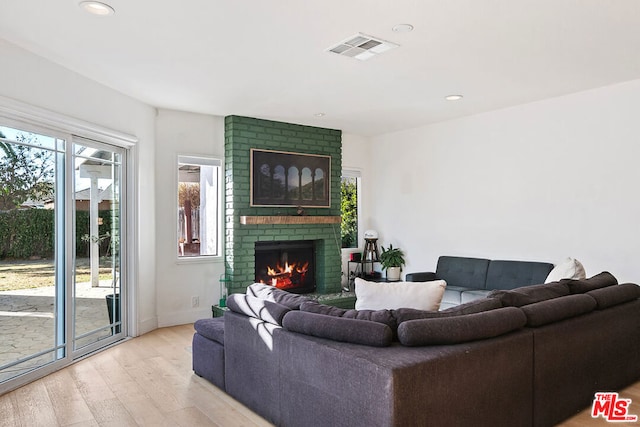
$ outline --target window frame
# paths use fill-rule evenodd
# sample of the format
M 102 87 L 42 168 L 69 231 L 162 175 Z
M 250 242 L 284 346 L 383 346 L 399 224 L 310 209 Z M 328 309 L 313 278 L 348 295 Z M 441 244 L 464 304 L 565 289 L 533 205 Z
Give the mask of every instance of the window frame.
M 179 243 L 181 237 L 179 229 L 179 187 L 180 183 L 179 170 L 180 165 L 185 164 L 191 164 L 201 166 L 213 166 L 217 169 L 215 173 L 217 185 L 216 191 L 215 211 L 216 220 L 215 222 L 216 240 L 215 238 L 216 254 L 208 255 L 181 256 L 178 249 L 174 252 L 177 264 L 188 263 L 197 263 L 220 262 L 224 260 L 223 218 L 224 194 L 224 184 L 222 181 L 222 175 L 224 164 L 224 158 L 214 155 L 192 154 L 182 154 L 178 153 L 176 157 L 174 172 L 175 173 L 174 186 L 174 204 L 175 208 L 174 215 L 174 242 Z
M 341 251 L 352 252 L 356 249 L 362 249 L 363 234 L 362 209 L 362 173 L 360 170 L 351 168 L 346 168 L 342 170 L 341 177 L 341 182 L 343 177 L 352 178 L 356 178 L 357 210 L 357 230 L 356 245 L 353 247 L 341 247 Z

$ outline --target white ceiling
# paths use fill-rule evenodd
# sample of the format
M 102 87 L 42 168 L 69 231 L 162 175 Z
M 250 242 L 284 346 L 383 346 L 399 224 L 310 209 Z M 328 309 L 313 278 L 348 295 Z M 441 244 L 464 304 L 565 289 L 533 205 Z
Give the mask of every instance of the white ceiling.
M 219 115 L 235 114 L 340 129 L 348 133 L 374 135 L 640 78 L 640 0 L 171 0 L 105 0 L 117 11 L 112 17 L 92 17 L 78 7 L 78 0 L 0 0 L 0 37 L 103 84 L 156 107 Z M 401 46 L 364 62 L 326 52 L 327 48 L 359 32 L 397 43 Z M 393 33 L 392 26 L 406 22 L 416 27 L 411 33 Z M 445 95 L 463 94 L 463 101 L 444 101 Z

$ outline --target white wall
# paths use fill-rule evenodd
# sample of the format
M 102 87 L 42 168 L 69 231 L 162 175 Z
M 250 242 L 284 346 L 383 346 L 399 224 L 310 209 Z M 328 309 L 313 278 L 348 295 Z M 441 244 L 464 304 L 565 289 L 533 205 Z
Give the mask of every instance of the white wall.
M 224 158 L 224 117 L 196 114 L 167 110 L 159 110 L 156 122 L 156 221 L 157 264 L 156 273 L 158 316 L 159 327 L 193 322 L 198 319 L 211 316 L 211 306 L 219 301 L 219 276 L 224 273 L 224 257 L 197 261 L 186 259 L 177 260 L 177 155 L 188 155 Z M 193 296 L 199 297 L 199 307 L 192 307 Z
M 138 214 L 135 220 L 136 234 L 134 253 L 135 265 L 133 281 L 137 306 L 134 333 L 144 333 L 157 327 L 156 314 L 155 274 L 154 153 L 154 109 L 144 104 L 90 80 L 0 39 L 0 53 L 4 66 L 0 67 L 0 95 L 68 116 L 121 132 L 134 135 L 140 140 L 133 151 L 135 183 L 133 198 Z
M 637 257 L 640 252 L 639 138 L 640 84 L 639 80 L 631 82 L 372 138 L 372 171 L 372 183 L 376 196 L 372 198 L 373 226 L 380 231 L 383 244 L 393 243 L 406 250 L 408 264 L 405 272 L 434 270 L 439 254 L 493 258 L 546 261 L 557 263 L 571 255 L 584 263 L 588 276 L 607 269 L 622 281 L 640 282 Z

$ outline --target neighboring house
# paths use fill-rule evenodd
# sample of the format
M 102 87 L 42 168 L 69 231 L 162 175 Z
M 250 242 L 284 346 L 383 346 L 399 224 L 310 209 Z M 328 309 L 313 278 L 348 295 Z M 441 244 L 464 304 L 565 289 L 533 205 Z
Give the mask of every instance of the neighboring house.
M 87 189 L 80 190 L 76 192 L 74 197 L 76 202 L 75 207 L 77 211 L 89 211 L 90 189 L 86 188 Z M 109 210 L 111 206 L 111 202 L 113 199 L 112 185 L 108 185 L 104 190 L 100 190 L 99 197 L 100 202 L 98 206 L 99 211 L 105 210 Z M 33 207 L 42 207 L 46 209 L 53 209 L 54 205 L 53 200 L 50 199 L 40 203 L 42 204 L 39 206 L 30 206 Z
M 75 192 L 75 204 L 76 210 L 81 211 L 89 211 L 90 192 L 89 188 Z M 109 210 L 111 206 L 111 202 L 113 199 L 112 185 L 108 185 L 105 189 L 101 190 L 98 197 L 100 201 L 98 208 L 100 211 L 105 210 Z
M 24 209 L 41 209 L 46 207 L 47 201 L 34 201 L 30 199 L 28 199 L 28 200 L 22 203 L 19 207 L 19 208 Z

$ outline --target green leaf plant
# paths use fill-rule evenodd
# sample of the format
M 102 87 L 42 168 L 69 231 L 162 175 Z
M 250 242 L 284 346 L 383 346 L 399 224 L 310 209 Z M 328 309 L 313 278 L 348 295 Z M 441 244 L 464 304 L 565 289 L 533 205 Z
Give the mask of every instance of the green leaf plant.
M 401 267 L 405 265 L 404 254 L 401 249 L 397 248 L 393 248 L 392 244 L 390 244 L 388 249 L 385 249 L 383 245 L 381 248 L 382 252 L 380 255 L 380 261 L 383 270 L 390 267 Z

